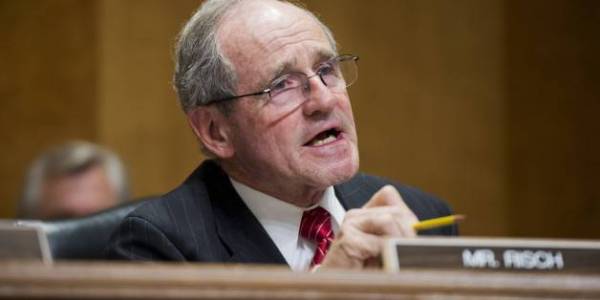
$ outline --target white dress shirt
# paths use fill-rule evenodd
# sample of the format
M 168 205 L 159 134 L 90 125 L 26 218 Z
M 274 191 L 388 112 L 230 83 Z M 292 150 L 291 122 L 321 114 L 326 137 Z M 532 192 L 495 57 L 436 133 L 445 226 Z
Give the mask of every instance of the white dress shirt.
M 313 206 L 308 208 L 301 208 L 273 197 L 251 188 L 230 178 L 233 186 L 242 199 L 262 225 L 285 259 L 293 271 L 304 271 L 308 270 L 316 249 L 316 244 L 299 236 L 299 229 L 302 216 L 304 211 L 320 206 L 327 210 L 332 215 L 332 227 L 336 235 L 345 215 L 345 210 L 335 195 L 334 188 L 330 187 L 326 189 L 321 200 Z

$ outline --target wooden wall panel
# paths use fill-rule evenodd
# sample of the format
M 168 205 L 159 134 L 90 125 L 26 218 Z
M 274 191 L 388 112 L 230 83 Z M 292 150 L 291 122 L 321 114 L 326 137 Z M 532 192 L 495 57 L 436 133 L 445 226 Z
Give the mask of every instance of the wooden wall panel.
M 81 139 L 94 140 L 96 136 L 96 120 L 95 115 L 97 96 L 95 82 L 97 65 L 95 60 L 97 47 L 96 40 L 94 2 L 73 0 L 30 0 L 18 1 L 2 0 L 0 5 L 0 138 L 2 145 L 0 149 L 0 218 L 13 217 L 20 192 L 24 173 L 31 160 L 45 148 L 69 139 Z
M 600 124 L 598 117 L 600 108 L 600 1 L 507 1 L 507 76 L 507 98 L 509 107 L 510 169 L 510 190 L 511 234 L 523 236 L 572 237 L 600 238 L 600 155 Z
M 117 151 L 123 158 L 129 169 L 132 180 L 134 196 L 158 195 L 167 192 L 183 181 L 196 166 L 201 159 L 199 148 L 179 106 L 175 92 L 171 87 L 171 78 L 173 69 L 172 50 L 176 36 L 181 26 L 197 7 L 199 1 L 177 1 L 147 0 L 132 1 L 104 0 L 99 2 L 98 11 L 100 16 L 98 26 L 100 33 L 99 95 L 100 102 L 96 112 L 98 117 L 99 140 Z

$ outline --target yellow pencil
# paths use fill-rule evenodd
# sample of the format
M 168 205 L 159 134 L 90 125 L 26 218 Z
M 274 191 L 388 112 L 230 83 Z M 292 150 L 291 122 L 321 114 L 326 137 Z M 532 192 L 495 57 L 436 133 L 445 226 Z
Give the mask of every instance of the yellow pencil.
M 446 226 L 453 224 L 466 218 L 462 215 L 450 215 L 448 216 L 442 217 L 425 220 L 417 223 L 413 225 L 413 228 L 418 231 L 423 230 Z

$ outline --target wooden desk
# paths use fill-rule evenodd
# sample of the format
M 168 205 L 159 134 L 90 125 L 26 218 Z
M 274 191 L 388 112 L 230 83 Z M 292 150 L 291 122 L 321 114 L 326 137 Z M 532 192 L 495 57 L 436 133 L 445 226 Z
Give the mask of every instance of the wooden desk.
M 541 274 L 464 271 L 404 270 L 397 274 L 388 274 L 381 272 L 359 272 L 345 271 L 309 273 L 295 273 L 279 267 L 251 266 L 231 266 L 188 264 L 89 262 L 58 262 L 50 266 L 34 262 L 0 261 L 0 299 L 198 299 L 407 299 L 512 299 L 521 298 L 534 299 L 579 298 L 600 299 L 600 275 L 552 274 Z

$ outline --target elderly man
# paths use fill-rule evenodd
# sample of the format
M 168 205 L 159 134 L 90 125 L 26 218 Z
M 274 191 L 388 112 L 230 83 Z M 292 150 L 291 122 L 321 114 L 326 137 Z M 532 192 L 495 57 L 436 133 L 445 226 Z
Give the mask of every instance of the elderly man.
M 414 237 L 412 225 L 419 220 L 450 214 L 450 210 L 444 203 L 417 190 L 357 172 L 359 163 L 355 125 L 346 88 L 357 80 L 357 56 L 338 54 L 332 32 L 310 12 L 286 2 L 270 0 L 216 1 L 208 0 L 183 28 L 178 42 L 175 82 L 181 103 L 195 134 L 210 157 L 179 187 L 156 201 L 145 204 L 127 217 L 114 235 L 109 250 L 109 257 L 137 260 L 161 260 L 250 263 L 286 263 L 294 270 L 307 270 L 315 266 L 323 268 L 362 268 L 376 264 L 381 253 L 384 237 Z M 432 234 L 454 234 L 455 227 L 428 232 Z

